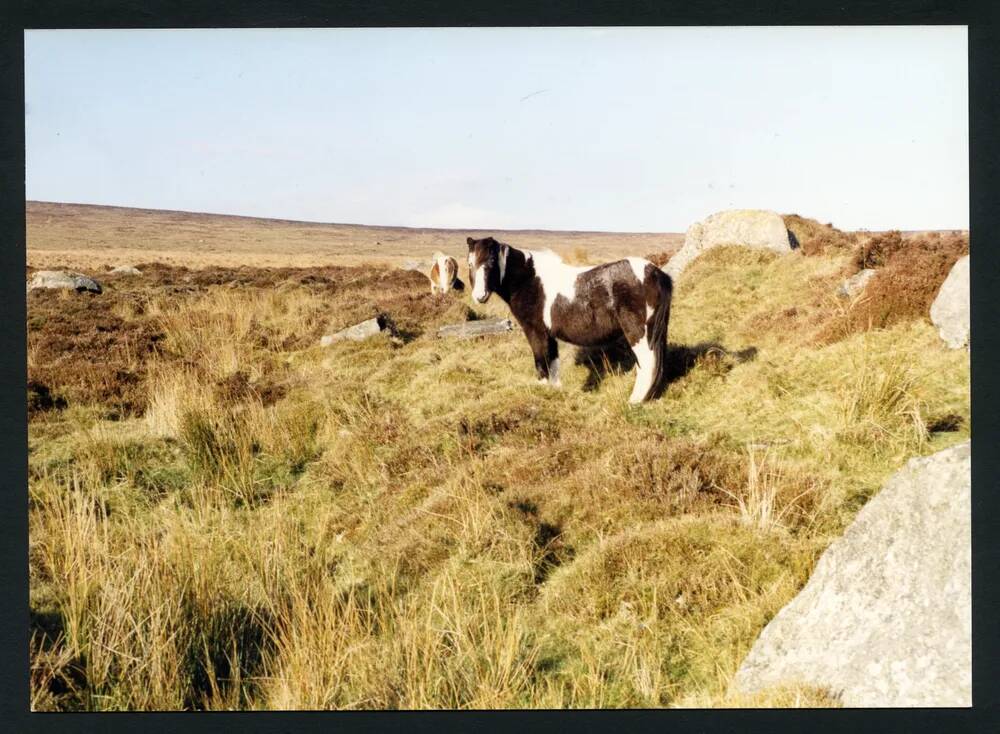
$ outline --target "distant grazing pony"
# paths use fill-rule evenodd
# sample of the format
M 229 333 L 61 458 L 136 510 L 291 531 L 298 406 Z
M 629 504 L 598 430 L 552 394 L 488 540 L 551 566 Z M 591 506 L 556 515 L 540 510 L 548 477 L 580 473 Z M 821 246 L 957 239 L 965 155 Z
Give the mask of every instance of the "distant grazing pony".
M 671 278 L 648 260 L 634 257 L 592 267 L 577 267 L 566 264 L 552 251 L 522 251 L 489 237 L 482 239 L 467 239 L 472 299 L 484 304 L 495 291 L 507 304 L 529 340 L 540 382 L 559 386 L 559 360 L 557 339 L 581 346 L 608 345 L 624 335 L 637 360 L 637 378 L 628 402 L 638 403 L 655 398 L 662 392 L 666 382 L 667 329 L 672 292 Z
M 433 254 L 433 263 L 430 274 L 432 294 L 439 293 L 446 293 L 450 290 L 464 290 L 464 285 L 458 277 L 458 264 L 456 259 L 438 251 Z

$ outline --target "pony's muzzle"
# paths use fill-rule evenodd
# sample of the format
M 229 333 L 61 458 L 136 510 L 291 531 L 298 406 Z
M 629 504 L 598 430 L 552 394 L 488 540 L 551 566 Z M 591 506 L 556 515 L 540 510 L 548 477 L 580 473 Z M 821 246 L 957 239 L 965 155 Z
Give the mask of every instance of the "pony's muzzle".
M 475 295 L 474 293 L 474 298 L 477 302 L 481 304 L 485 304 L 490 298 L 491 292 L 488 292 L 483 295 Z

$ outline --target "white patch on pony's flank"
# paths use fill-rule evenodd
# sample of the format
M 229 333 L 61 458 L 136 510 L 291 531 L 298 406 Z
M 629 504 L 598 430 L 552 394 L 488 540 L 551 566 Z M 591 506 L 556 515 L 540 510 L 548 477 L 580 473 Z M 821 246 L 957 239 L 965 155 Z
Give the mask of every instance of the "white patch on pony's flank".
M 636 381 L 628 403 L 635 404 L 641 403 L 651 387 L 655 372 L 655 355 L 644 336 L 631 348 L 637 360 L 637 368 Z
M 650 261 L 644 258 L 633 257 L 626 258 L 633 270 L 633 271 L 640 283 L 644 283 L 645 273 L 645 269 L 647 265 L 651 264 Z
M 550 386 L 559 388 L 561 385 L 559 374 L 560 363 L 558 357 L 548 362 L 548 382 Z
M 546 327 L 552 329 L 552 317 L 551 312 L 554 301 L 560 295 L 570 301 L 575 300 L 576 290 L 576 280 L 579 275 L 592 269 L 592 267 L 579 267 L 568 265 L 562 261 L 558 254 L 550 250 L 529 252 L 534 262 L 535 272 L 542 284 L 544 297 L 543 318 Z
M 641 285 L 645 279 L 645 270 L 646 266 L 652 264 L 648 259 L 636 257 L 628 257 L 627 259 Z M 647 304 L 646 309 L 646 321 L 648 322 L 653 313 L 654 309 Z
M 478 301 L 486 297 L 486 287 L 485 266 L 480 266 L 475 272 L 474 283 L 474 287 L 471 295 Z

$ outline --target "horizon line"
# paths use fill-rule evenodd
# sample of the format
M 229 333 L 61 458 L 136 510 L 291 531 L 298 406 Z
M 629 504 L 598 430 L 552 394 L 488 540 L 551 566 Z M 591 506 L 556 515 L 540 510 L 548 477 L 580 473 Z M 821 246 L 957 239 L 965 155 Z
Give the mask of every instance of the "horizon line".
M 386 229 L 418 231 L 470 232 L 475 233 L 492 232 L 529 233 L 538 232 L 555 233 L 645 235 L 684 235 L 687 230 L 677 231 L 574 229 L 565 229 L 538 227 L 517 227 L 513 228 L 420 226 L 389 224 L 372 224 L 353 222 L 339 222 L 216 212 L 96 203 L 29 199 L 25 199 L 25 204 L 48 204 L 122 209 L 138 211 L 183 214 L 244 219 L 252 219 L 291 224 L 372 229 Z M 846 232 L 871 232 L 876 233 L 892 231 L 909 232 L 970 232 L 970 227 L 944 227 L 909 229 L 901 227 L 892 227 L 888 229 L 874 229 L 864 228 L 839 230 Z M 782 213 L 775 210 L 761 210 L 774 212 L 783 218 L 787 216 L 801 216 L 824 224 L 820 219 L 796 212 Z M 745 209 L 760 210 L 748 207 L 735 207 L 728 209 L 721 209 L 704 216 L 708 217 L 717 212 Z
M 136 211 L 159 212 L 248 219 L 254 219 L 295 224 L 326 226 L 353 227 L 375 229 L 395 229 L 419 231 L 478 232 L 498 231 L 503 232 L 528 233 L 535 232 L 597 234 L 658 235 L 682 235 L 683 231 L 659 231 L 576 229 L 553 229 L 542 227 L 524 227 L 508 228 L 472 227 L 468 228 L 439 226 L 435 227 L 389 224 L 371 224 L 352 222 L 338 222 L 252 215 L 178 209 L 156 208 L 115 204 L 101 204 L 84 202 L 57 201 L 33 199 L 25 199 L 25 204 L 49 204 L 103 208 L 127 209 Z

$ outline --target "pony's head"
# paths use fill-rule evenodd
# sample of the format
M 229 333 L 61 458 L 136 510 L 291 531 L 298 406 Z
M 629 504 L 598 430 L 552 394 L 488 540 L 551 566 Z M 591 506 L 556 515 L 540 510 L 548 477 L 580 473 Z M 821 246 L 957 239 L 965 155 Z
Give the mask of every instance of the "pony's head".
M 503 280 L 506 269 L 506 262 L 509 246 L 489 237 L 477 240 L 468 236 L 467 241 L 469 249 L 468 261 L 470 282 L 472 283 L 472 298 L 479 303 L 485 303 L 493 292 L 499 288 Z

